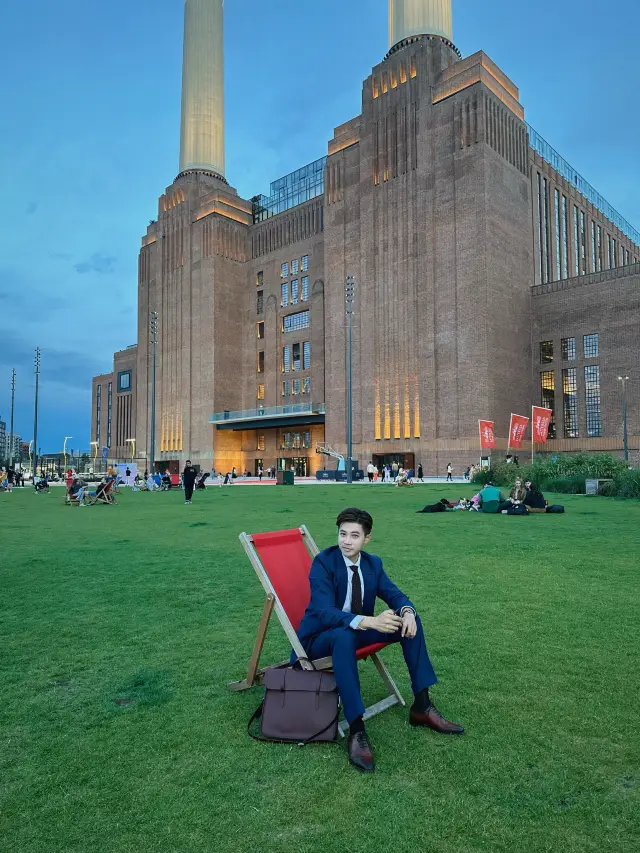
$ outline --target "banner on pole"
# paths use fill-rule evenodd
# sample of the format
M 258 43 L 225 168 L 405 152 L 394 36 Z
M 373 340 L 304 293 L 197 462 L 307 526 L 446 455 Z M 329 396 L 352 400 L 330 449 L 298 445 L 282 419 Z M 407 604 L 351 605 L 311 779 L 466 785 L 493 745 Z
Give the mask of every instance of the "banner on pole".
M 108 457 L 109 448 L 105 445 L 102 449 L 102 461 L 106 461 Z
M 511 413 L 509 437 L 509 446 L 517 449 L 521 449 L 523 439 L 524 440 L 530 419 L 527 417 Z
M 552 410 L 540 407 L 532 407 L 532 439 L 533 443 L 546 443 L 547 441 L 551 419 L 553 414 Z
M 495 449 L 496 445 L 494 429 L 494 422 L 486 420 L 479 420 L 479 426 L 480 440 L 482 449 Z

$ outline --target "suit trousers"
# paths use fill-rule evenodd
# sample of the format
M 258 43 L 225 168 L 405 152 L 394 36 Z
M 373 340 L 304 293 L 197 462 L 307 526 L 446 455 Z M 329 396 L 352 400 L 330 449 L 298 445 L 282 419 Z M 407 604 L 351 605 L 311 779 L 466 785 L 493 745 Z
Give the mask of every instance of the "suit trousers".
M 417 632 L 414 638 L 402 638 L 399 631 L 393 634 L 387 634 L 371 629 L 360 631 L 348 627 L 328 630 L 315 637 L 307 651 L 311 660 L 329 656 L 333 657 L 333 669 L 346 720 L 350 724 L 357 718 L 364 714 L 365 708 L 360 695 L 360 685 L 356 654 L 358 649 L 379 643 L 400 643 L 410 676 L 414 696 L 438 682 L 427 651 L 423 628 L 420 618 L 416 616 Z

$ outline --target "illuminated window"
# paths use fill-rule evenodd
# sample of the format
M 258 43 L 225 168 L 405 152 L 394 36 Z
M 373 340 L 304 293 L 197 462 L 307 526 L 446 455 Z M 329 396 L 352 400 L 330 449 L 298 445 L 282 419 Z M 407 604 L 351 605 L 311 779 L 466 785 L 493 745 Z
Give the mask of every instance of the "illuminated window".
M 283 317 L 282 322 L 282 332 L 287 333 L 310 327 L 310 312 L 307 310 Z
M 264 325 L 264 321 L 261 321 L 256 324 L 257 331 L 257 335 L 258 339 L 262 340 L 265 336 Z
M 265 435 L 258 435 L 257 438 L 257 447 L 256 449 L 260 451 L 264 451 L 265 449 Z
M 263 271 L 259 271 L 256 275 L 256 284 L 258 287 L 262 287 L 264 283 L 264 273 Z
M 291 283 L 291 304 L 298 304 L 299 298 L 299 283 L 298 279 L 292 279 Z
M 541 373 L 541 405 L 545 408 L 551 410 L 552 414 L 549 429 L 549 438 L 556 438 L 555 413 L 555 376 L 553 371 L 546 371 Z
M 308 271 L 309 267 L 309 257 L 310 256 L 306 255 L 302 257 L 302 265 L 301 267 L 302 271 Z
M 291 349 L 288 345 L 282 348 L 282 373 L 289 373 L 291 370 Z
M 310 369 L 311 351 L 311 344 L 308 340 L 303 345 L 303 369 Z
M 563 394 L 564 432 L 564 438 L 577 438 L 579 434 L 578 425 L 577 394 L 577 371 L 575 367 L 562 370 Z
M 584 358 L 587 359 L 599 357 L 599 334 L 590 334 L 584 336 L 583 346 L 584 344 Z
M 281 286 L 281 306 L 285 307 L 289 305 L 289 284 L 285 281 Z
M 308 301 L 309 297 L 309 276 L 303 276 L 301 280 L 301 298 L 300 296 L 301 301 Z
M 282 397 L 286 397 L 290 396 L 291 392 L 291 380 L 285 380 L 282 384 Z
M 299 259 L 295 259 L 291 261 L 291 274 L 293 275 L 297 275 L 299 271 Z
M 576 338 L 567 338 L 561 340 L 562 358 L 564 361 L 570 360 L 576 360 Z
M 281 434 L 280 448 L 286 450 L 291 449 L 292 445 L 292 433 L 286 432 Z
M 400 63 L 400 82 L 405 84 L 407 80 L 407 76 L 406 69 L 403 63 Z
M 393 69 L 390 72 L 390 76 L 391 86 L 394 90 L 398 85 L 398 81 L 395 73 Z
M 257 387 L 257 399 L 260 400 L 264 400 L 265 396 L 265 388 L 264 384 L 259 384 Z
M 374 99 L 378 99 L 380 94 L 378 82 L 376 78 L 372 76 L 372 95 Z
M 544 341 L 540 343 L 540 364 L 549 363 L 553 362 L 554 349 L 553 348 L 553 341 Z
M 410 70 L 410 74 L 411 78 L 415 78 L 417 75 L 417 70 L 415 61 L 415 57 L 411 59 Z
M 265 368 L 265 355 L 264 351 L 258 352 L 257 365 L 257 373 L 263 373 Z
M 588 438 L 601 437 L 602 433 L 601 404 L 600 382 L 599 365 L 590 365 L 584 367 L 585 381 L 585 392 L 586 414 L 587 434 Z
M 381 86 L 383 94 L 388 92 L 388 85 L 386 72 L 381 75 Z
M 281 277 L 283 278 L 288 277 L 289 273 L 289 266 L 288 262 L 286 262 L 281 264 Z

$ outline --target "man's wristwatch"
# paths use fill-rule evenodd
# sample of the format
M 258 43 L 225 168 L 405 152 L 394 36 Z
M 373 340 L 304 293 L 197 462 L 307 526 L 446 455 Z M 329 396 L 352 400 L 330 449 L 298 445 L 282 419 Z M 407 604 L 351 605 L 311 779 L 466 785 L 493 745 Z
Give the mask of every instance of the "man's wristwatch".
M 402 617 L 405 613 L 405 612 L 409 612 L 413 614 L 414 617 L 418 616 L 414 608 L 410 606 L 405 606 L 401 608 L 399 615 Z

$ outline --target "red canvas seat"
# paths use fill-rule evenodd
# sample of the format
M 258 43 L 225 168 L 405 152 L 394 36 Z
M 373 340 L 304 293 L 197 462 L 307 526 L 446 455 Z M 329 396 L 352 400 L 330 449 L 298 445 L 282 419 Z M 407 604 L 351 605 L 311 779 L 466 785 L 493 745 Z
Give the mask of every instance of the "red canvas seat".
M 261 682 L 265 669 L 259 669 L 259 661 L 271 615 L 275 612 L 296 655 L 304 659 L 305 652 L 297 636 L 297 632 L 310 599 L 309 577 L 312 560 L 320 550 L 303 525 L 296 529 L 250 535 L 243 532 L 239 537 L 266 593 L 266 599 L 246 679 L 228 684 L 232 690 L 243 690 Z M 372 659 L 389 692 L 386 698 L 366 709 L 365 719 L 397 704 L 405 704 L 403 699 L 378 653 L 389 644 L 377 643 L 357 650 L 357 660 Z M 330 668 L 332 663 L 330 657 L 313 661 L 315 668 Z

